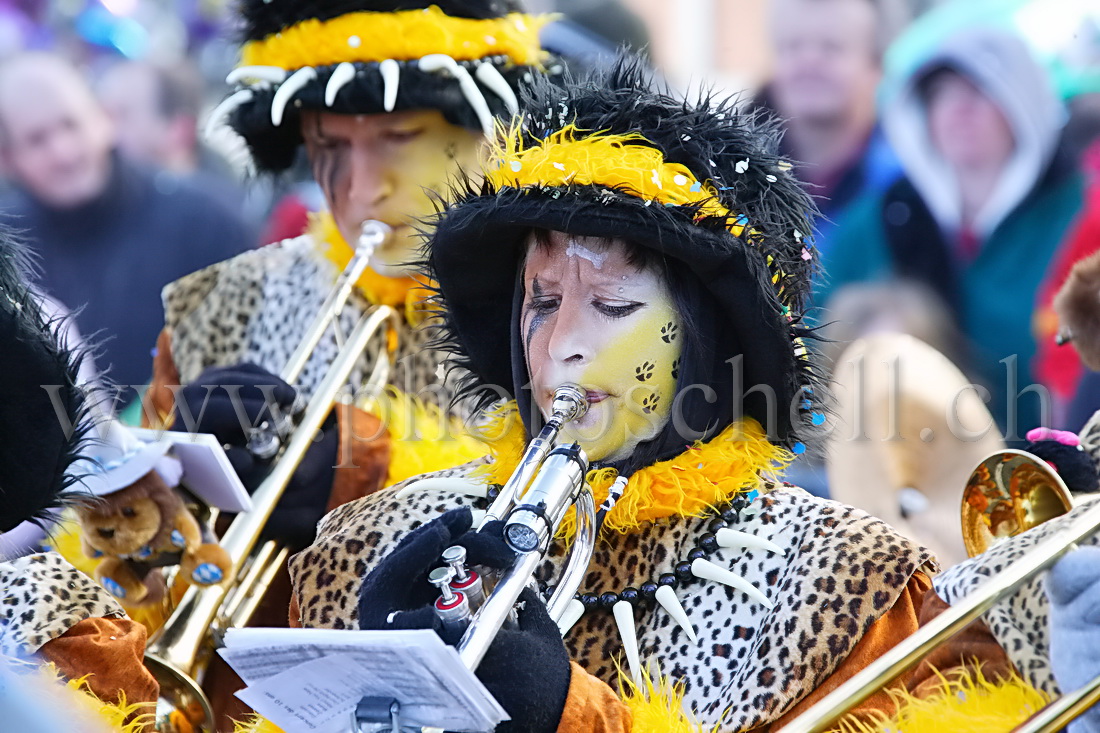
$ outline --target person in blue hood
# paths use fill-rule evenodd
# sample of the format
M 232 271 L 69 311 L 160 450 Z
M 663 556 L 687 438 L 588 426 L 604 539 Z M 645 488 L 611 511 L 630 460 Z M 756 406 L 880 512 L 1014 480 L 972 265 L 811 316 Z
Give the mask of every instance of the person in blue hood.
M 1036 347 L 1031 325 L 1036 293 L 1056 248 L 1082 203 L 1082 182 L 1071 162 L 1058 153 L 1065 112 L 1049 78 L 1021 39 L 1007 29 L 969 26 L 946 34 L 929 52 L 925 61 L 906 77 L 886 81 L 883 93 L 883 126 L 901 162 L 905 175 L 882 194 L 870 195 L 856 206 L 824 264 L 828 279 L 817 296 L 828 322 L 828 298 L 844 285 L 861 281 L 906 280 L 922 283 L 949 307 L 968 343 L 967 364 L 971 378 L 988 390 L 989 408 L 1009 440 L 1021 438 L 1029 428 L 1050 422 L 1048 395 L 1034 384 L 1031 366 Z

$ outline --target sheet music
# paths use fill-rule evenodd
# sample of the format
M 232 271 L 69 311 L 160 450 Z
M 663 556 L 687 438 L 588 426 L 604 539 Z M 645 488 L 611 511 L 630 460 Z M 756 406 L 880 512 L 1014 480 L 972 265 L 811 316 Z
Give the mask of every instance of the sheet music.
M 462 663 L 455 649 L 447 645 L 431 630 L 393 631 L 341 631 L 310 629 L 249 629 L 230 629 L 226 636 L 226 647 L 219 652 L 249 686 L 237 696 L 288 733 L 347 733 L 350 727 L 350 715 L 363 696 L 393 697 L 401 703 L 403 725 L 432 726 L 454 731 L 488 731 L 509 717 L 474 675 Z

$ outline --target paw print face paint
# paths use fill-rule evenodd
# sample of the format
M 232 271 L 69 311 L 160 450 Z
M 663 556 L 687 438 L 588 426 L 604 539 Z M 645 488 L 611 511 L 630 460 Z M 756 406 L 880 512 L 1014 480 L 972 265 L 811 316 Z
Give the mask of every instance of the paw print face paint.
M 661 332 L 660 332 L 662 341 L 670 344 L 675 341 L 676 341 L 679 335 L 679 326 L 674 322 L 670 321 L 661 327 Z
M 639 442 L 653 438 L 668 421 L 676 385 L 675 365 L 681 353 L 680 319 L 665 281 L 657 272 L 631 264 L 626 244 L 616 240 L 575 237 L 552 231 L 529 242 L 524 274 L 525 295 L 521 320 L 521 333 L 535 401 L 546 415 L 554 389 L 564 383 L 575 383 L 586 389 L 590 406 L 585 417 L 563 429 L 562 440 L 579 442 L 591 460 L 616 460 L 628 456 Z
M 679 375 L 679 369 L 680 359 L 678 358 L 673 361 L 671 369 L 671 375 L 674 380 L 678 379 Z

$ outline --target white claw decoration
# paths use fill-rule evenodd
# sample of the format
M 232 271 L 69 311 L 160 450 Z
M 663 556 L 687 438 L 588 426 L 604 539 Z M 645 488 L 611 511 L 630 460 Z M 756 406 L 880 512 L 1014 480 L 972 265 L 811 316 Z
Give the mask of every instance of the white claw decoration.
M 218 104 L 210 114 L 204 128 L 204 137 L 209 140 L 221 124 L 236 108 L 251 101 L 254 97 L 254 91 L 245 88 L 234 93 Z
M 429 477 L 411 483 L 397 492 L 397 499 L 405 498 L 414 492 L 427 491 L 443 491 L 465 495 L 477 498 L 485 498 L 487 489 L 485 484 L 464 478 L 444 477 Z
M 628 601 L 618 601 L 612 606 L 613 614 L 617 625 L 632 678 L 635 684 L 640 688 L 642 687 L 638 644 L 635 623 L 633 613 L 633 608 Z
M 295 72 L 280 85 L 274 94 L 271 105 L 271 121 L 274 126 L 280 126 L 284 115 L 285 107 L 297 93 L 310 82 L 317 78 L 316 70 L 312 67 L 303 67 Z
M 476 79 L 502 99 L 510 114 L 516 115 L 519 110 L 519 104 L 514 92 L 504 77 L 492 63 L 487 62 L 478 64 L 475 72 Z
M 356 71 L 354 65 L 348 62 L 342 62 L 335 67 L 326 85 L 325 94 L 325 103 L 326 107 L 331 107 L 334 103 L 337 95 L 341 88 L 354 79 Z
M 705 559 L 700 558 L 693 561 L 691 567 L 692 574 L 698 578 L 718 582 L 729 586 L 747 595 L 751 599 L 770 609 L 774 605 L 765 594 L 744 578 Z
M 585 610 L 583 603 L 579 600 L 575 598 L 569 601 L 562 613 L 561 617 L 556 621 L 562 637 L 571 629 L 582 616 Z
M 684 608 L 678 599 L 674 591 L 670 586 L 662 585 L 656 591 L 655 598 L 658 602 L 680 627 L 684 630 L 690 641 L 694 644 L 698 643 L 698 638 Z
M 495 132 L 495 122 L 486 100 L 477 83 L 467 70 L 451 57 L 445 54 L 430 54 L 421 58 L 419 62 L 420 70 L 429 73 L 433 72 L 444 71 L 448 73 L 459 82 L 459 86 L 465 98 L 476 114 L 486 137 L 492 137 Z
M 394 110 L 396 103 L 400 80 L 400 67 L 397 61 L 393 59 L 386 59 L 379 63 L 379 72 L 383 81 L 383 105 L 384 111 L 388 113 Z
M 238 67 L 229 72 L 225 80 L 226 85 L 234 86 L 245 79 L 255 79 L 276 84 L 282 83 L 287 78 L 287 71 L 277 66 L 253 65 Z
M 748 533 L 726 528 L 721 528 L 714 534 L 718 545 L 723 548 L 740 547 L 750 549 L 762 549 L 775 554 L 786 555 L 786 550 L 769 540 Z

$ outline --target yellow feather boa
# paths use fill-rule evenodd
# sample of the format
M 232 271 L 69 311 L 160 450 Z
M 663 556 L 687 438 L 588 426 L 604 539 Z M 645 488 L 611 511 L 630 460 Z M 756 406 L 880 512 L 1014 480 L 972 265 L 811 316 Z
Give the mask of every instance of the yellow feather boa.
M 641 469 L 631 476 L 623 495 L 608 513 L 603 525 L 606 530 L 627 533 L 640 527 L 643 523 L 673 516 L 702 516 L 709 510 L 728 501 L 736 495 L 757 488 L 761 477 L 775 478 L 793 458 L 789 452 L 769 442 L 761 425 L 750 417 L 730 426 L 708 442 L 696 442 L 676 457 Z M 514 401 L 494 411 L 481 431 L 488 439 L 493 462 L 474 471 L 490 483 L 503 484 L 511 476 L 526 447 L 525 432 Z M 610 488 L 619 474 L 612 468 L 592 469 L 586 477 L 598 506 L 607 498 Z M 570 537 L 574 531 L 573 514 L 568 513 L 559 536 Z
M 965 731 L 969 733 L 1001 733 L 1012 730 L 1049 702 L 1049 697 L 1016 676 L 1003 681 L 988 681 L 978 669 L 973 673 L 941 678 L 942 691 L 919 699 L 906 691 L 887 690 L 898 709 L 893 717 L 882 715 L 870 720 L 845 719 L 836 729 L 836 733 L 938 733 L 942 731 Z
M 423 306 L 425 299 L 431 296 L 424 279 L 413 277 L 392 278 L 380 274 L 367 267 L 356 283 L 357 288 L 370 303 L 402 308 L 408 322 L 414 326 L 424 319 L 425 313 Z M 333 263 L 338 271 L 343 271 L 355 252 L 339 231 L 330 212 L 310 214 L 309 234 L 321 245 L 324 256 Z
M 444 412 L 436 405 L 427 403 L 389 386 L 383 396 L 365 403 L 362 407 L 378 416 L 384 423 L 391 437 L 391 455 L 386 485 L 391 486 L 412 477 L 465 464 L 486 454 L 486 444 L 468 432 L 460 420 Z
M 674 681 L 658 672 L 655 676 L 648 667 L 642 670 L 642 684 L 638 686 L 619 668 L 620 697 L 630 711 L 633 731 L 649 731 L 661 733 L 717 733 L 721 725 L 721 721 L 713 726 L 705 728 L 685 707 L 683 700 L 684 694 L 684 682 Z
M 103 702 L 92 693 L 85 678 L 65 680 L 53 664 L 42 664 L 30 674 L 19 674 L 18 678 L 21 682 L 17 690 L 7 690 L 9 694 L 18 694 L 27 706 L 47 710 L 63 710 L 68 731 L 83 733 L 143 733 L 151 721 L 151 714 L 137 714 L 143 705 L 126 703 L 124 696 L 117 704 Z M 25 663 L 4 658 L 0 664 L 9 663 L 21 668 Z M 32 665 L 26 664 L 27 672 Z

